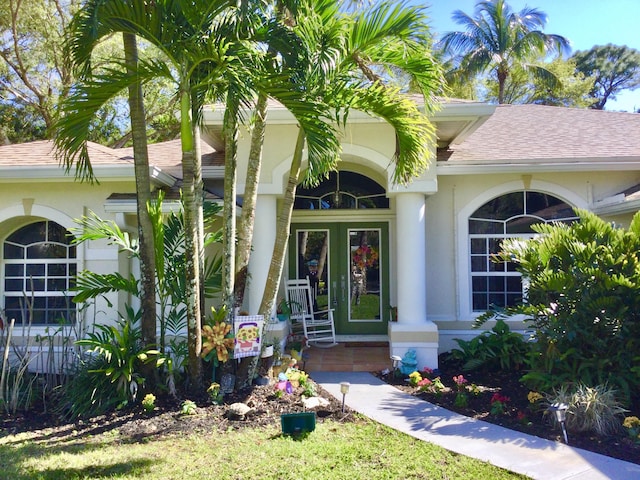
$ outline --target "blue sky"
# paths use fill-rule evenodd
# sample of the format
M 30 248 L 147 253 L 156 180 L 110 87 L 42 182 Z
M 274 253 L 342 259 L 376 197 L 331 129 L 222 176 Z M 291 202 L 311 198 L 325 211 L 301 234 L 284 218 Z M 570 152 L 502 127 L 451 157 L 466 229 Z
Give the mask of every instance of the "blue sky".
M 507 0 L 513 10 L 519 11 L 526 6 L 538 8 L 547 14 L 547 23 L 543 32 L 563 35 L 571 41 L 573 51 L 590 49 L 593 45 L 603 45 L 609 43 L 628 46 L 640 50 L 640 0 Z M 451 19 L 451 15 L 454 10 L 461 10 L 469 14 L 474 13 L 475 0 L 433 0 L 425 2 L 411 2 L 430 5 L 427 11 L 435 35 L 460 29 Z M 640 89 L 630 92 L 626 92 L 618 96 L 615 102 L 607 101 L 606 110 L 618 110 L 633 111 L 635 106 L 640 108 Z

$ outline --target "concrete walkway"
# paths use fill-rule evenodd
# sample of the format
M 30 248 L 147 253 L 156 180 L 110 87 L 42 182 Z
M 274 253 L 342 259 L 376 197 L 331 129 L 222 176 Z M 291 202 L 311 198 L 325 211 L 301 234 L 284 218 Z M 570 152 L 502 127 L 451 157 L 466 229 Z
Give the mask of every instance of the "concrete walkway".
M 315 372 L 311 374 L 312 379 L 337 398 L 342 399 L 339 382 L 348 382 L 352 385 L 344 401 L 350 408 L 378 422 L 422 440 L 441 446 L 448 450 L 481 460 L 514 472 L 540 480 L 569 479 L 592 480 L 608 479 L 625 480 L 640 479 L 640 465 L 634 464 L 507 429 L 496 425 L 462 416 L 409 395 L 382 381 L 370 373 L 356 372 Z

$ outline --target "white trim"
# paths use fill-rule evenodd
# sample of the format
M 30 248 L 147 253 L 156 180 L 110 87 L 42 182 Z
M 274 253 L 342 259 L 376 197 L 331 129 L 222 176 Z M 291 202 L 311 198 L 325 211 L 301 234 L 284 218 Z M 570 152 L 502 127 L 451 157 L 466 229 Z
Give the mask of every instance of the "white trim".
M 470 260 L 467 247 L 469 238 L 468 221 L 469 216 L 481 206 L 490 200 L 505 194 L 514 192 L 533 191 L 549 194 L 554 196 L 577 208 L 585 209 L 589 206 L 584 199 L 574 192 L 562 186 L 543 181 L 532 179 L 529 187 L 525 189 L 522 180 L 508 182 L 501 184 L 482 192 L 458 211 L 456 215 L 457 236 L 455 240 L 456 248 L 455 252 L 457 268 L 455 274 L 458 293 L 458 302 L 459 320 L 467 320 L 476 318 L 479 314 L 473 312 L 471 305 L 471 289 Z
M 65 180 L 69 182 L 80 182 L 76 178 L 74 169 L 68 172 L 62 166 L 38 166 L 20 167 L 11 166 L 7 167 L 0 167 L 0 183 L 14 183 L 23 182 L 27 180 L 31 182 L 49 182 L 53 180 Z M 94 177 L 100 182 L 129 180 L 127 181 L 134 181 L 135 177 L 134 168 L 133 164 L 122 166 L 93 166 Z M 176 179 L 169 174 L 165 173 L 159 168 L 151 165 L 149 168 L 151 178 L 158 184 L 170 187 L 176 183 Z
M 599 156 L 598 158 L 582 158 L 573 162 L 568 162 L 566 158 L 558 159 L 530 159 L 525 163 L 513 163 L 517 160 L 506 160 L 502 162 L 494 161 L 483 162 L 479 161 L 470 162 L 458 161 L 439 161 L 436 165 L 437 175 L 463 175 L 478 174 L 482 175 L 491 174 L 518 173 L 568 172 L 609 171 L 635 171 L 640 169 L 640 158 L 632 157 L 625 161 L 621 160 L 604 160 Z

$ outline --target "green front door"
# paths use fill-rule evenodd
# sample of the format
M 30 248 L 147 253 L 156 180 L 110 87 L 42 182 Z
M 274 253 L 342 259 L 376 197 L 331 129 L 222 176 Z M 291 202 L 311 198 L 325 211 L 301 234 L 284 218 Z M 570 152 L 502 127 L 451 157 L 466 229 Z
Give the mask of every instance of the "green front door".
M 309 278 L 313 287 L 318 309 L 333 308 L 337 335 L 361 335 L 386 334 L 389 317 L 389 261 L 388 224 L 384 222 L 360 222 L 354 223 L 292 224 L 290 246 L 289 278 Z

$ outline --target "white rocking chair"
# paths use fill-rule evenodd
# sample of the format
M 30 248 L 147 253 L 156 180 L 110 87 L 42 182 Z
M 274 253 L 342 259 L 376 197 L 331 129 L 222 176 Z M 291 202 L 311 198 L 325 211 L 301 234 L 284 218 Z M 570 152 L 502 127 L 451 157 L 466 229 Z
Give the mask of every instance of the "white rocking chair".
M 314 304 L 311 286 L 308 279 L 286 280 L 286 296 L 289 307 L 291 311 L 290 316 L 291 320 L 299 322 L 302 324 L 304 336 L 309 344 L 320 347 L 331 347 L 337 345 L 335 338 L 335 329 L 332 309 L 318 311 L 314 311 Z

